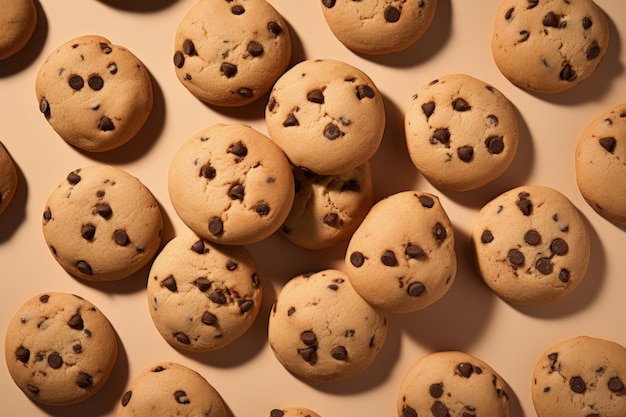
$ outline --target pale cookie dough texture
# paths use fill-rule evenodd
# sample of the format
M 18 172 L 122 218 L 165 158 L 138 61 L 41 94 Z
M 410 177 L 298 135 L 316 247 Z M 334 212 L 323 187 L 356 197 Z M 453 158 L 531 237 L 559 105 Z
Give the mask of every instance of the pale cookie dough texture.
M 121 146 L 136 136 L 147 120 L 153 108 L 153 90 L 151 78 L 145 66 L 133 53 L 123 46 L 113 44 L 106 38 L 96 35 L 84 35 L 66 42 L 53 51 L 42 64 L 36 77 L 35 88 L 40 111 L 59 136 L 70 144 L 80 149 L 91 152 L 105 152 Z
M 271 410 L 268 417 L 322 417 L 316 413 L 309 409 L 300 407 L 289 407 L 291 408 L 273 409 Z
M 386 119 L 383 98 L 373 81 L 361 70 L 349 64 L 335 60 L 305 60 L 295 65 L 279 78 L 271 91 L 265 113 L 265 118 L 269 136 L 285 153 L 293 165 L 320 175 L 334 175 L 346 173 L 368 161 L 377 151 L 382 140 Z
M 332 247 L 349 240 L 368 212 L 374 202 L 374 194 L 372 174 L 369 162 L 368 162 L 345 174 L 326 176 L 321 176 L 296 168 L 294 170 L 296 192 L 293 206 L 289 215 L 280 230 L 281 234 L 287 239 L 298 246 L 308 249 L 322 249 Z
M 229 415 L 223 400 L 218 392 L 201 374 L 186 366 L 172 362 L 158 362 L 136 375 L 123 395 L 115 411 L 115 417 L 152 417 L 156 415 L 163 416 L 190 416 L 225 417 Z
M 608 20 L 602 9 L 591 0 L 503 0 L 496 12 L 492 38 L 492 52 L 495 63 L 504 76 L 520 88 L 539 93 L 558 93 L 573 88 L 592 75 L 607 51 L 610 36 Z
M 287 282 L 280 291 L 271 311 L 268 326 L 268 338 L 269 344 L 276 358 L 288 371 L 305 379 L 317 381 L 338 381 L 354 376 L 368 368 L 375 359 L 386 338 L 388 328 L 387 315 L 367 303 L 352 287 L 344 272 L 338 270 L 326 269 L 315 273 L 296 276 Z
M 576 179 L 580 192 L 588 204 L 601 215 L 618 224 L 626 225 L 626 104 L 621 104 L 608 110 L 590 123 L 579 138 L 575 154 Z
M 388 196 L 373 206 L 350 240 L 345 257 L 346 272 L 353 287 L 364 299 L 377 308 L 390 313 L 406 313 L 420 310 L 434 303 L 444 296 L 454 282 L 457 269 L 454 228 L 438 198 L 430 193 L 406 191 Z
M 414 362 L 406 372 L 400 384 L 397 403 L 397 417 L 438 416 L 446 417 L 453 416 L 474 417 L 478 416 L 501 417 L 509 417 L 509 403 L 508 386 L 501 376 L 495 372 L 493 368 L 483 361 L 466 353 L 458 351 L 441 351 L 428 354 Z
M 50 292 L 40 294 L 26 301 L 18 310 L 8 324 L 5 340 L 5 355 L 9 373 L 19 388 L 32 400 L 46 405 L 63 406 L 77 403 L 85 400 L 100 391 L 107 382 L 117 360 L 118 346 L 115 331 L 103 313 L 87 300 L 79 296 L 67 293 Z
M 550 187 L 538 185 L 529 185 L 515 188 L 501 194 L 482 207 L 475 222 L 471 237 L 477 268 L 485 283 L 499 296 L 510 303 L 522 305 L 537 305 L 549 303 L 562 298 L 573 291 L 582 281 L 586 273 L 590 258 L 590 236 L 584 219 L 570 200 L 560 192 Z
M 183 350 L 198 352 L 214 351 L 232 343 L 247 331 L 255 321 L 260 310 L 262 293 L 261 283 L 256 264 L 250 253 L 242 246 L 213 244 L 189 232 L 171 239 L 157 256 L 152 265 L 147 284 L 147 299 L 151 317 L 158 331 L 169 344 Z
M 44 238 L 55 260 L 72 276 L 91 281 L 110 281 L 128 277 L 152 261 L 160 247 L 163 224 L 163 217 L 158 203 L 145 185 L 136 177 L 116 167 L 98 164 L 78 169 L 69 173 L 65 179 L 52 191 L 45 205 L 42 222 Z
M 289 214 L 294 200 L 294 179 L 291 166 L 281 149 L 263 134 L 248 126 L 237 124 L 217 124 L 199 131 L 183 143 L 172 159 L 169 170 L 168 187 L 170 198 L 175 210 L 183 222 L 198 235 L 212 242 L 238 245 L 258 242 L 268 237 L 279 229 Z
M 588 336 L 577 336 L 554 344 L 545 351 L 538 360 L 532 372 L 531 394 L 534 407 L 538 417 L 569 417 L 573 416 L 596 417 L 622 417 L 626 415 L 626 348 L 614 341 Z
M 4 212 L 14 197 L 17 190 L 18 182 L 18 177 L 17 168 L 14 161 L 8 152 L 5 146 L 0 141 L 0 215 Z
M 508 168 L 517 152 L 519 137 L 519 128 L 516 110 L 510 101 L 499 91 L 489 84 L 466 74 L 450 74 L 441 77 L 419 88 L 409 104 L 405 113 L 405 138 L 411 160 L 420 173 L 435 187 L 457 191 L 465 191 L 478 188 L 496 179 Z
M 0 0 L 0 10 L 2 10 L 0 17 L 0 60 L 8 58 L 20 51 L 27 45 L 33 34 L 37 25 L 38 18 L 35 4 L 33 0 Z
M 437 4 L 437 0 L 403 0 L 381 1 L 321 0 L 323 15 L 333 34 L 348 48 L 358 52 L 376 55 L 387 54 L 404 50 L 419 40 L 430 26 L 435 15 Z
M 288 26 L 278 11 L 266 0 L 200 0 L 188 11 L 179 24 L 175 37 L 175 50 L 173 61 L 177 78 L 195 97 L 209 104 L 228 107 L 243 106 L 261 98 L 269 91 L 273 84 L 288 67 L 291 57 L 291 41 Z

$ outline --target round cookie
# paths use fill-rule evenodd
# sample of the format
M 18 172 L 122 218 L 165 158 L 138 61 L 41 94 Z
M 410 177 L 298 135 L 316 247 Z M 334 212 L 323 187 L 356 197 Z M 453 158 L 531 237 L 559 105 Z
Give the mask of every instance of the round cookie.
M 40 294 L 26 301 L 19 309 L 8 324 L 5 340 L 5 354 L 8 371 L 17 385 L 31 400 L 44 404 L 57 406 L 74 404 L 83 401 L 97 393 L 106 383 L 117 360 L 117 337 L 113 328 L 103 313 L 87 300 L 76 295 L 56 292 L 49 292 Z
M 448 291 L 455 279 L 457 267 L 454 230 L 448 217 L 438 198 L 430 193 L 407 191 L 388 196 L 374 205 L 351 238 L 346 252 L 345 263 L 346 272 L 353 287 L 366 301 L 377 308 L 390 313 L 405 313 L 418 311 L 436 302 Z
M 294 200 L 294 179 L 289 162 L 280 148 L 264 135 L 248 126 L 237 124 L 217 124 L 198 132 L 183 143 L 172 159 L 169 170 L 168 187 L 172 205 L 184 223 L 199 236 L 216 243 L 238 245 L 259 242 L 278 230 L 288 215 Z
M 68 143 L 82 150 L 93 152 L 104 152 L 121 146 L 131 140 L 139 132 L 153 109 L 153 90 L 150 76 L 145 66 L 134 54 L 124 47 L 112 44 L 108 39 L 95 35 L 84 35 L 64 43 L 51 53 L 42 64 L 36 77 L 35 88 L 40 110 L 54 130 Z
M 162 337 L 174 347 L 189 351 L 206 352 L 220 349 L 236 340 L 248 330 L 257 318 L 261 305 L 262 290 L 256 264 L 250 253 L 242 246 L 221 246 L 202 239 L 193 233 L 188 232 L 169 241 L 157 256 L 152 264 L 147 285 L 147 296 L 151 318 Z
M 537 361 L 532 374 L 531 398 L 538 417 L 569 417 L 574 416 L 597 417 L 621 417 L 626 415 L 626 348 L 613 341 L 587 336 L 580 336 L 558 342 L 546 350 Z
M 0 60 L 5 59 L 14 55 L 25 47 L 28 42 L 31 38 L 37 25 L 37 11 L 33 0 L 0 0 L 0 8 L 3 12 L 0 16 Z
M 499 296 L 510 303 L 524 305 L 538 305 L 553 302 L 567 295 L 577 287 L 585 276 L 590 258 L 590 236 L 584 220 L 570 200 L 561 193 L 549 187 L 537 185 L 529 185 L 515 188 L 501 194 L 482 207 L 474 224 L 471 239 L 477 268 L 485 283 Z
M 151 417 L 157 414 L 163 416 L 196 416 L 227 417 L 228 413 L 221 397 L 214 387 L 201 374 L 186 366 L 171 362 L 159 362 L 145 369 L 135 377 L 122 397 L 115 411 L 115 417 Z
M 386 338 L 388 327 L 386 314 L 374 308 L 361 298 L 351 285 L 344 272 L 330 269 L 314 273 L 299 275 L 288 281 L 281 290 L 270 314 L 268 328 L 268 341 L 277 360 L 290 372 L 303 378 L 318 381 L 334 381 L 346 379 L 359 373 L 371 365 L 381 348 Z
M 507 383 L 487 363 L 466 353 L 458 351 L 442 351 L 428 354 L 414 362 L 406 372 L 400 384 L 397 403 L 397 417 L 438 416 L 456 416 L 473 417 L 477 416 L 504 417 L 509 417 L 509 400 Z
M 306 408 L 298 407 L 292 407 L 290 408 L 276 409 L 272 409 L 270 412 L 269 417 L 321 417 L 320 415 Z
M 610 109 L 591 122 L 584 131 L 578 141 L 575 154 L 576 179 L 580 192 L 588 204 L 601 215 L 618 224 L 626 225 L 626 104 L 620 104 Z
M 386 118 L 382 95 L 369 77 L 359 69 L 349 64 L 334 60 L 305 60 L 295 65 L 279 78 L 271 91 L 265 113 L 266 126 L 270 137 L 286 154 L 293 165 L 320 175 L 336 175 L 351 171 L 369 160 L 376 152 L 382 140 Z
M 558 93 L 572 88 L 591 76 L 607 51 L 610 36 L 608 20 L 602 9 L 591 0 L 564 1 L 560 0 L 502 0 L 496 12 L 491 44 L 494 61 L 501 72 L 508 80 L 519 87 L 530 91 L 542 93 Z
M 243 106 L 259 99 L 270 90 L 273 84 L 288 67 L 291 57 L 291 40 L 287 24 L 278 11 L 268 2 L 264 0 L 200 0 L 188 11 L 179 24 L 175 37 L 175 50 L 173 61 L 177 78 L 197 98 L 209 104 L 228 107 Z
M 345 174 L 326 176 L 321 176 L 294 167 L 294 172 L 296 187 L 295 199 L 290 213 L 280 230 L 281 234 L 287 239 L 296 245 L 308 249 L 323 249 L 348 241 L 364 218 L 374 202 L 373 181 L 369 162 L 368 162 Z
M 2 214 L 12 200 L 16 192 L 18 184 L 18 175 L 15 163 L 9 154 L 5 146 L 0 141 L 0 214 Z
M 499 91 L 487 83 L 465 74 L 449 74 L 422 86 L 413 97 L 405 113 L 405 138 L 411 160 L 415 166 L 426 179 L 436 187 L 458 191 L 472 190 L 491 182 L 503 173 L 511 163 L 517 151 L 519 139 L 519 127 L 515 108 L 509 100 Z
M 432 23 L 437 7 L 437 0 L 380 1 L 358 2 L 346 0 L 321 0 L 322 12 L 330 29 L 340 42 L 354 51 L 375 55 L 387 54 L 404 50 L 419 40 Z
M 51 193 L 46 203 L 42 221 L 43 235 L 55 259 L 67 272 L 76 277 L 92 281 L 110 281 L 128 277 L 151 262 L 160 247 L 163 219 L 158 203 L 148 189 L 137 178 L 118 168 L 107 165 L 93 165 L 72 171 Z

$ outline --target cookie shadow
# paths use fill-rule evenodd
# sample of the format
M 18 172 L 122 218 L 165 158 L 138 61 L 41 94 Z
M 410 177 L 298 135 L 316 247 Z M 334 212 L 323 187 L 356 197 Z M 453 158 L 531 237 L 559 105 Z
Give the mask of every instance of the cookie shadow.
M 114 8 L 130 12 L 156 12 L 168 8 L 179 0 L 135 0 L 131 1 L 125 0 L 97 0 L 100 2 Z
M 40 55 L 43 49 L 48 36 L 49 28 L 47 17 L 39 1 L 34 0 L 37 16 L 37 22 L 33 34 L 25 46 L 19 51 L 13 55 L 0 61 L 0 78 L 7 77 L 22 71 L 34 63 Z
M 518 397 L 516 393 L 511 386 L 507 382 L 508 389 L 507 393 L 509 402 L 509 417 L 525 417 L 525 414 Z
M 24 222 L 26 217 L 26 208 L 28 197 L 28 183 L 18 163 L 14 160 L 13 160 L 17 173 L 17 187 L 13 198 L 8 204 L 4 211 L 0 216 L 0 245 L 10 239 Z

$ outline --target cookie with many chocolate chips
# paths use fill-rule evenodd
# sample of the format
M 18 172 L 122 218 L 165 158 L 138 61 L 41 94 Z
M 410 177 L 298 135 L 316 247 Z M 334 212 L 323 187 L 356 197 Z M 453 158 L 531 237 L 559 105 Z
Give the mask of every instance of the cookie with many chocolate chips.
M 199 237 L 193 233 L 188 232 L 170 240 L 154 260 L 149 275 L 147 286 L 147 298 L 151 317 L 157 329 L 163 338 L 174 347 L 187 351 L 206 352 L 220 349 L 236 340 L 248 330 L 256 320 L 261 306 L 262 288 L 256 264 L 250 253 L 242 246 L 229 245 L 225 246 L 212 243 Z
M 271 410 L 268 417 L 320 417 L 320 415 L 306 408 L 298 407 L 289 407 L 291 408 L 273 409 Z
M 482 207 L 474 224 L 471 237 L 477 269 L 486 284 L 501 298 L 513 304 L 528 305 L 546 304 L 562 298 L 574 290 L 582 281 L 586 273 L 590 258 L 590 236 L 584 219 L 570 200 L 557 190 L 546 186 L 529 185 L 515 188 L 501 194 Z
M 297 64 L 280 77 L 273 87 L 266 107 L 265 118 L 269 136 L 285 153 L 293 165 L 320 175 L 332 175 L 343 174 L 352 170 L 366 162 L 375 154 L 382 140 L 386 117 L 382 95 L 373 82 L 363 71 L 349 64 L 340 61 L 328 60 L 306 60 Z
M 171 161 L 168 179 L 168 188 L 171 201 L 177 213 L 185 224 L 198 235 L 210 241 L 222 244 L 247 244 L 259 242 L 278 230 L 288 216 L 294 200 L 294 179 L 291 166 L 281 149 L 263 134 L 248 126 L 239 124 L 217 124 L 197 132 L 181 145 Z
M 33 0 L 0 0 L 0 8 L 3 12 L 0 16 L 0 60 L 8 58 L 14 55 L 26 46 L 34 33 L 38 20 L 37 11 Z
M 325 176 L 321 176 L 294 167 L 295 185 L 295 196 L 294 203 L 289 215 L 280 229 L 281 234 L 287 239 L 298 246 L 309 249 L 323 249 L 348 241 L 371 207 L 374 201 L 373 181 L 369 162 L 368 162 L 345 174 Z
M 533 404 L 538 417 L 569 417 L 573 416 L 596 417 L 621 417 L 626 415 L 626 348 L 614 341 L 588 336 L 579 336 L 558 342 L 546 349 L 537 361 L 532 373 L 531 395 Z
M 430 26 L 435 15 L 437 4 L 437 0 L 408 0 L 356 2 L 349 0 L 321 0 L 323 16 L 332 32 L 345 46 L 355 51 L 374 55 L 387 54 L 404 50 L 419 40 Z
M 107 165 L 97 164 L 72 171 L 51 193 L 45 205 L 42 220 L 43 235 L 54 258 L 70 275 L 90 281 L 110 281 L 128 277 L 150 263 L 160 248 L 163 218 L 159 205 L 147 187 L 136 177 L 118 168 Z
M 494 180 L 508 168 L 517 152 L 519 137 L 519 129 L 516 111 L 511 102 L 499 91 L 489 84 L 466 74 L 449 74 L 420 87 L 407 107 L 404 120 L 406 142 L 410 157 L 415 166 L 426 179 L 436 187 L 458 191 L 465 191 L 478 188 Z
M 17 168 L 14 161 L 8 152 L 5 146 L 0 141 L 0 214 L 2 214 L 14 197 L 18 186 L 18 177 Z
M 175 36 L 175 49 L 173 60 L 176 75 L 179 80 L 195 97 L 209 104 L 232 107 L 243 106 L 259 99 L 265 95 L 279 76 L 286 70 L 291 58 L 291 41 L 288 26 L 278 11 L 267 0 L 203 0 L 196 2 L 179 23 Z
M 8 324 L 5 340 L 5 356 L 9 373 L 19 388 L 32 400 L 44 404 L 57 406 L 75 404 L 93 396 L 106 384 L 117 360 L 118 345 L 115 331 L 103 313 L 87 300 L 76 295 L 56 292 L 41 293 L 26 301 L 18 310 Z
M 93 152 L 104 152 L 121 146 L 134 138 L 147 120 L 153 108 L 153 91 L 151 78 L 144 64 L 127 48 L 112 43 L 104 37 L 95 35 L 84 35 L 66 42 L 53 51 L 42 64 L 36 77 L 35 88 L 40 111 L 55 131 L 68 143 L 82 150 Z
M 397 417 L 412 417 L 423 416 L 446 417 L 454 416 L 473 417 L 483 416 L 496 417 L 509 417 L 509 397 L 507 384 L 493 368 L 483 361 L 469 354 L 459 351 L 441 351 L 428 354 L 413 363 L 406 372 L 400 384 L 397 402 Z
M 229 415 L 223 400 L 217 390 L 201 375 L 191 368 L 174 362 L 158 362 L 140 372 L 131 382 L 121 399 L 115 411 L 115 417 L 152 417 L 156 415 L 165 416 L 192 416 L 225 417 Z
M 494 61 L 503 75 L 520 88 L 539 93 L 556 93 L 571 89 L 592 75 L 607 51 L 610 35 L 608 19 L 601 8 L 591 0 L 502 0 L 496 12 L 491 44 Z
M 346 272 L 353 287 L 364 299 L 374 306 L 387 312 L 406 313 L 420 310 L 432 304 L 444 296 L 455 280 L 457 264 L 454 229 L 438 198 L 430 193 L 406 191 L 388 196 L 374 205 L 351 238 L 346 252 L 345 263 Z
M 386 314 L 376 309 L 366 302 L 352 287 L 345 273 L 339 270 L 327 269 L 315 273 L 296 276 L 287 282 L 280 291 L 270 314 L 268 326 L 268 341 L 277 360 L 289 371 L 298 376 L 315 381 L 334 381 L 346 379 L 363 371 L 371 365 L 381 348 L 386 338 L 388 326 Z
M 575 164 L 577 185 L 584 199 L 599 214 L 616 223 L 626 225 L 626 104 L 620 104 L 603 113 L 590 123 L 581 135 L 578 141 L 575 154 Z

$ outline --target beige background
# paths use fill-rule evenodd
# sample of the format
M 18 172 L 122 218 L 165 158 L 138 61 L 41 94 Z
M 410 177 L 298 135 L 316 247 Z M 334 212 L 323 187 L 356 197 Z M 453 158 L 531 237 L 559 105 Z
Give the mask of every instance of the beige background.
M 612 106 L 626 102 L 625 43 L 626 4 L 621 0 L 597 0 L 611 20 L 611 44 L 596 74 L 573 90 L 553 96 L 533 94 L 517 89 L 500 74 L 491 57 L 490 38 L 498 0 L 441 0 L 432 26 L 414 47 L 392 56 L 369 57 L 353 53 L 337 41 L 327 27 L 317 0 L 271 0 L 290 24 L 294 47 L 292 63 L 311 58 L 337 58 L 366 71 L 384 95 L 388 122 L 383 142 L 372 162 L 377 199 L 408 188 L 438 194 L 456 229 L 459 272 L 451 291 L 436 304 L 418 313 L 390 316 L 389 337 L 372 367 L 358 376 L 339 383 L 309 383 L 291 375 L 277 363 L 265 339 L 269 307 L 284 281 L 299 273 L 333 267 L 341 268 L 345 246 L 316 252 L 298 249 L 277 235 L 249 247 L 258 262 L 265 290 L 263 311 L 251 331 L 226 350 L 204 354 L 187 354 L 173 349 L 159 336 L 150 319 L 144 290 L 148 268 L 124 281 L 97 284 L 81 281 L 67 275 L 53 259 L 43 239 L 40 220 L 48 194 L 73 169 L 93 163 L 111 163 L 138 177 L 157 196 L 166 217 L 166 241 L 184 228 L 169 202 L 165 180 L 170 159 L 181 143 L 198 130 L 218 122 L 246 123 L 266 133 L 263 116 L 264 100 L 243 109 L 223 109 L 206 106 L 191 96 L 175 77 L 172 62 L 174 34 L 178 23 L 196 0 L 41 0 L 38 5 L 40 20 L 34 37 L 23 52 L 0 63 L 0 137 L 19 166 L 20 184 L 17 196 L 0 219 L 0 332 L 4 338 L 8 320 L 24 301 L 42 291 L 65 291 L 82 295 L 98 306 L 109 318 L 120 337 L 120 358 L 109 383 L 99 394 L 82 404 L 65 408 L 43 407 L 29 401 L 13 383 L 2 360 L 0 367 L 1 414 L 7 416 L 112 416 L 119 399 L 134 376 L 156 361 L 173 360 L 196 369 L 219 391 L 235 417 L 267 416 L 273 407 L 307 406 L 325 417 L 349 415 L 394 417 L 398 383 L 411 363 L 430 351 L 449 349 L 463 350 L 489 363 L 511 386 L 511 417 L 535 416 L 530 397 L 531 370 L 542 351 L 557 341 L 582 334 L 607 338 L 626 345 L 624 328 L 626 283 L 623 265 L 626 231 L 598 216 L 583 200 L 575 184 L 573 158 L 576 141 L 586 124 Z M 592 259 L 585 282 L 567 298 L 544 307 L 514 307 L 494 296 L 479 280 L 469 255 L 469 234 L 479 208 L 499 193 L 519 185 L 532 183 L 553 186 L 571 199 L 586 218 L 591 229 Z M 434 189 L 411 165 L 403 140 L 403 114 L 415 89 L 445 73 L 465 73 L 491 83 L 508 97 L 519 110 L 522 137 L 518 153 L 510 169 L 496 182 L 465 194 Z M 33 83 L 41 61 L 59 45 L 76 36 L 91 33 L 102 35 L 134 52 L 149 68 L 155 85 L 155 109 L 146 126 L 130 144 L 105 154 L 86 154 L 69 146 L 55 134 L 39 112 Z M 146 4 L 120 7 L 123 3 Z

